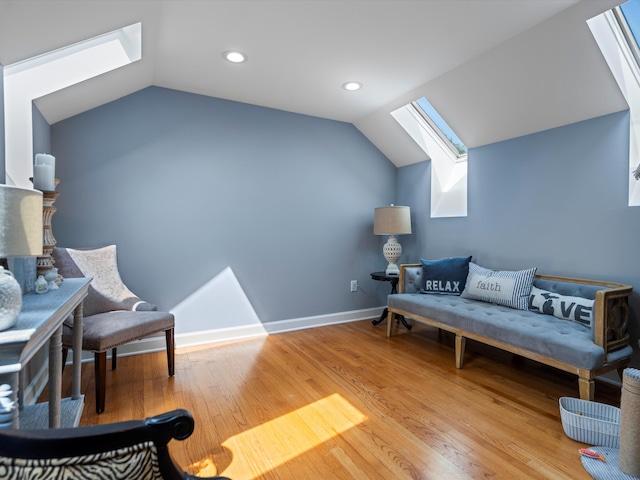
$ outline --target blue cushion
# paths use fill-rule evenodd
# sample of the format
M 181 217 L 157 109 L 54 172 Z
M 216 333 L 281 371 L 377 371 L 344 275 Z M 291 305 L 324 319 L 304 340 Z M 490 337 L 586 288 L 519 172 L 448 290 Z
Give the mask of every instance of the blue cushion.
M 455 257 L 445 258 L 438 260 L 429 260 L 421 259 L 422 267 L 422 274 L 421 293 L 434 293 L 452 295 L 460 295 L 464 289 L 469 269 L 469 263 L 472 257 Z

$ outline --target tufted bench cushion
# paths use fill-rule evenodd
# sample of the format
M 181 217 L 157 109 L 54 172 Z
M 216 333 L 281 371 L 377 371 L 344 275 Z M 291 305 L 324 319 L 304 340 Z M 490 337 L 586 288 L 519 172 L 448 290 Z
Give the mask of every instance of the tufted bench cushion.
M 628 321 L 628 297 L 633 289 L 628 285 L 564 277 L 536 276 L 533 283 L 537 288 L 568 297 L 579 297 L 594 300 L 593 319 L 590 327 L 582 324 L 529 310 L 521 310 L 454 295 L 429 294 L 419 293 L 422 282 L 422 269 L 420 265 L 400 265 L 399 294 L 389 295 L 387 335 L 391 337 L 394 316 L 399 315 L 452 332 L 456 337 L 456 367 L 462 368 L 465 338 L 474 339 L 578 375 L 581 399 L 593 400 L 594 377 L 611 370 L 620 370 L 627 365 L 633 352 L 627 331 Z
M 605 360 L 604 349 L 593 342 L 593 332 L 583 326 L 551 316 L 529 311 L 524 311 L 455 296 L 411 293 L 405 294 L 390 295 L 388 300 L 389 308 L 409 311 L 423 317 L 433 318 L 454 328 L 495 339 L 581 368 L 592 369 L 602 365 Z M 628 351 L 616 351 L 616 356 L 630 354 L 632 350 L 628 345 Z

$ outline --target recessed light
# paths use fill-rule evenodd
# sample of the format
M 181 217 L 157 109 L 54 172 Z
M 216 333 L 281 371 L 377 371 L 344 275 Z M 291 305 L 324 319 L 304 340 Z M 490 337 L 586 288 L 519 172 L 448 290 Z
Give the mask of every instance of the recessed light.
M 242 63 L 247 61 L 248 60 L 248 56 L 244 53 L 239 51 L 228 51 L 224 52 L 223 57 L 230 62 L 235 63 Z
M 350 91 L 354 91 L 358 90 L 362 88 L 362 84 L 360 82 L 350 81 L 343 84 L 342 87 L 346 90 Z

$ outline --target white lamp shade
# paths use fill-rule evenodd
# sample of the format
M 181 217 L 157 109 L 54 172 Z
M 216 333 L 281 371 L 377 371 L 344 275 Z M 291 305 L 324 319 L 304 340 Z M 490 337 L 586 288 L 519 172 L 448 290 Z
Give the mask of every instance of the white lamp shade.
M 374 217 L 374 234 L 379 235 L 390 235 L 411 234 L 410 207 L 406 206 L 387 206 L 383 207 L 375 208 Z
M 5 185 L 0 185 L 0 258 L 34 256 L 42 255 L 43 251 L 43 196 L 41 191 Z

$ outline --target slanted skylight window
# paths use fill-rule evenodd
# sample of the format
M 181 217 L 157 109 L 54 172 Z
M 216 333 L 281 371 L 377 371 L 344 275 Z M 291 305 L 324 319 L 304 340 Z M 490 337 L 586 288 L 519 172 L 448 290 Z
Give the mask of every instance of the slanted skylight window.
M 464 144 L 433 107 L 424 97 L 390 113 L 393 117 L 429 157 L 431 161 L 431 217 L 462 217 L 467 215 L 467 149 Z
M 624 4 L 588 20 L 588 25 L 629 107 L 630 113 L 630 137 L 628 183 L 629 189 L 628 206 L 640 206 L 640 68 L 639 64 L 640 58 L 637 40 L 640 36 L 640 0 L 630 0 Z
M 418 107 L 418 110 L 433 129 L 443 140 L 456 156 L 460 157 L 467 154 L 467 148 L 457 135 L 455 133 L 426 98 L 422 97 L 413 103 Z
M 7 184 L 30 188 L 34 155 L 32 137 L 32 104 L 33 100 L 129 64 L 141 59 L 142 53 L 141 22 L 102 35 L 4 67 L 5 153 L 5 171 Z
M 636 54 L 638 53 L 638 47 L 640 36 L 640 1 L 636 0 L 631 0 L 620 5 L 618 9 L 612 11 L 618 15 L 616 15 L 629 44 L 634 49 Z M 618 14 L 622 12 L 622 17 Z M 638 58 L 636 55 L 636 59 L 638 62 Z M 629 33 L 630 33 L 632 38 L 630 38 Z

